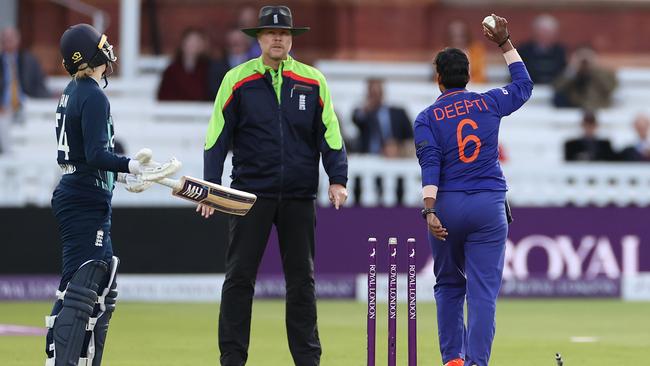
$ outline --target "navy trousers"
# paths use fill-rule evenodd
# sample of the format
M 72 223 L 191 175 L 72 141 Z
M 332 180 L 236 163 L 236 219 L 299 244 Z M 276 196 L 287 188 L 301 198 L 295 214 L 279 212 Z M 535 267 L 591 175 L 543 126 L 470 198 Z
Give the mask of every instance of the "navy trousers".
M 472 192 L 439 192 L 436 207 L 439 218 L 450 234 L 445 242 L 438 240 L 429 233 L 429 241 L 432 249 L 436 282 L 434 290 L 437 307 L 438 333 L 443 363 L 458 358 L 464 358 L 466 365 L 487 366 L 495 333 L 496 300 L 500 289 L 505 255 L 505 244 L 508 230 L 505 208 L 505 192 L 494 191 Z M 464 305 L 467 301 L 467 318 L 465 323 L 464 314 Z
M 103 260 L 110 264 L 113 252 L 110 234 L 111 226 L 111 208 L 110 197 L 106 197 L 72 189 L 67 189 L 60 184 L 53 194 L 52 203 L 52 210 L 57 220 L 62 250 L 62 277 L 59 290 L 64 290 L 72 276 L 83 263 L 90 260 Z
M 59 184 L 55 190 L 51 201 L 53 213 L 57 220 L 62 250 L 62 273 L 59 290 L 64 291 L 72 277 L 82 264 L 90 260 L 102 260 L 110 264 L 113 255 L 112 244 L 110 236 L 111 222 L 111 207 L 110 196 L 104 194 L 85 191 L 68 187 L 64 184 Z M 53 342 L 53 332 L 49 329 L 46 338 L 46 354 L 50 357 L 55 356 L 49 347 Z M 56 315 L 63 309 L 63 300 L 56 300 L 51 311 L 50 315 Z M 108 284 L 104 282 L 100 291 Z

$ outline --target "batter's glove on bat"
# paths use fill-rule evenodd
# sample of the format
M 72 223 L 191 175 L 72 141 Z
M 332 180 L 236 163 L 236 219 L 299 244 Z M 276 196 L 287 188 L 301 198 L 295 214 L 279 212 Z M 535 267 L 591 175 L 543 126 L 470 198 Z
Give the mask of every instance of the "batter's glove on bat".
M 144 148 L 139 151 L 135 156 L 135 159 L 131 159 L 129 162 L 129 167 L 130 173 L 137 175 L 144 181 L 156 181 L 170 176 L 177 172 L 182 166 L 181 162 L 174 157 L 170 158 L 168 161 L 161 163 L 152 160 L 152 153 L 150 149 Z
M 153 182 L 147 181 L 142 180 L 141 176 L 133 174 L 127 173 L 118 173 L 117 181 L 124 184 L 125 188 L 128 192 L 135 193 L 139 193 L 145 191 L 153 185 Z

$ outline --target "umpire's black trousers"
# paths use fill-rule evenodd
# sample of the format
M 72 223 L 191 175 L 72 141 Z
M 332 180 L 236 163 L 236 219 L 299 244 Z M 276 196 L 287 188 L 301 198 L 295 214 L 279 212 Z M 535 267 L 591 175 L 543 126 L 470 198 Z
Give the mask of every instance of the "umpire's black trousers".
M 221 366 L 244 366 L 248 356 L 252 303 L 257 272 L 273 225 L 277 228 L 281 256 L 286 285 L 286 324 L 289 347 L 296 366 L 316 366 L 320 363 L 321 348 L 318 334 L 314 276 L 314 246 L 315 208 L 313 200 L 284 200 L 259 198 L 246 216 L 230 216 L 229 244 L 226 253 L 226 275 L 222 290 L 219 323 L 219 343 L 221 354 Z

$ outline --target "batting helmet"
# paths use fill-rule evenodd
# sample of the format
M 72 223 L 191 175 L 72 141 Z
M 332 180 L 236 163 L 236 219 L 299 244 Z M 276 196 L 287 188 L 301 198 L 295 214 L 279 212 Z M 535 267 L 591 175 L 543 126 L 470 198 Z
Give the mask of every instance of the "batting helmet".
M 72 75 L 76 74 L 80 69 L 80 65 L 85 64 L 92 68 L 109 63 L 116 62 L 117 58 L 114 54 L 113 50 L 113 46 L 108 43 L 106 35 L 99 33 L 93 26 L 86 24 L 78 24 L 68 28 L 63 34 L 60 41 L 60 49 L 65 69 Z

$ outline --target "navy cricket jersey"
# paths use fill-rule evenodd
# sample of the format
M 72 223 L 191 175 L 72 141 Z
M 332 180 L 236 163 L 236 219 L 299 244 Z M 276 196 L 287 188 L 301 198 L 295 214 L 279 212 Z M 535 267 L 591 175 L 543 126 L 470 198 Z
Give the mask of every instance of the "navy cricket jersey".
M 435 185 L 439 191 L 507 191 L 507 185 L 498 160 L 498 135 L 501 118 L 509 115 L 521 107 L 531 96 L 533 84 L 523 62 L 515 62 L 509 65 L 512 82 L 505 87 L 493 89 L 485 93 L 476 93 L 461 89 L 448 89 L 434 103 L 419 114 L 414 125 L 414 137 L 417 155 L 422 171 L 422 186 Z
M 110 113 L 110 105 L 106 96 L 95 80 L 91 78 L 79 78 L 71 81 L 65 89 L 57 107 L 56 118 L 57 161 L 64 173 L 60 183 L 77 188 L 93 190 L 99 189 L 107 193 L 112 193 L 117 172 L 129 172 L 128 165 L 130 159 L 113 154 L 114 142 L 114 132 L 112 119 Z

